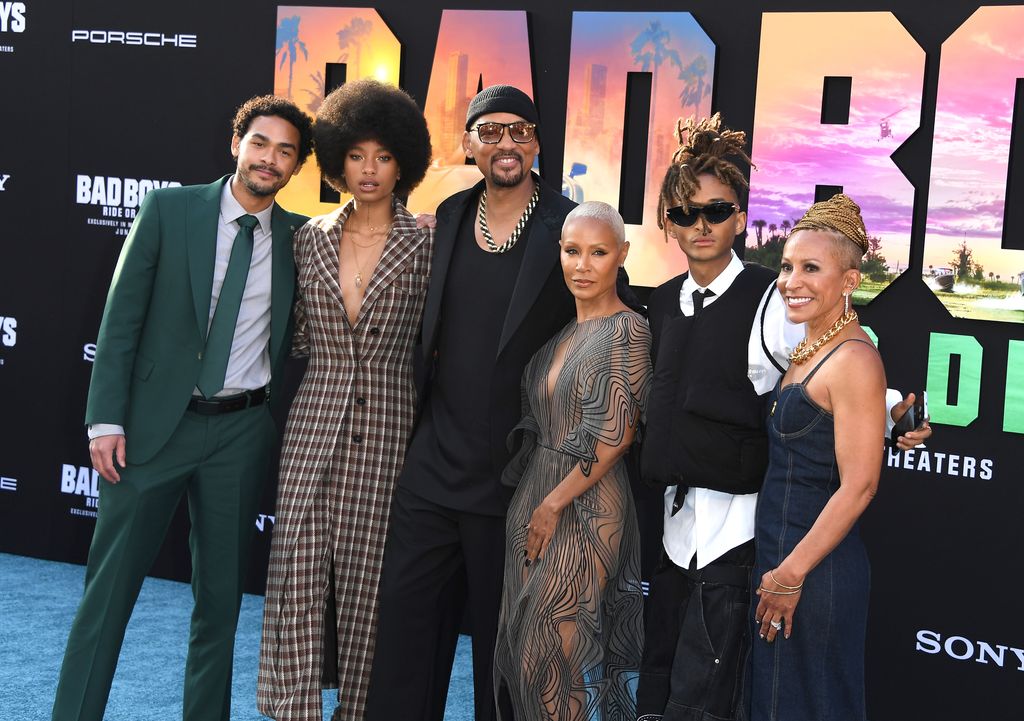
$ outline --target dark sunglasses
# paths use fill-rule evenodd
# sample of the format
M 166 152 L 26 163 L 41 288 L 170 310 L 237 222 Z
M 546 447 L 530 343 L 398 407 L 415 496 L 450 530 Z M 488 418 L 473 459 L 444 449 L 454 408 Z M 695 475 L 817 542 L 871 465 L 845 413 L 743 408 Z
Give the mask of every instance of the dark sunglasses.
M 511 139 L 515 142 L 520 144 L 532 142 L 536 136 L 536 124 L 523 121 L 517 121 L 510 123 L 484 122 L 477 125 L 469 130 L 477 132 L 480 142 L 487 144 L 496 144 L 500 142 L 504 134 L 505 129 L 508 128 Z
M 689 210 L 685 210 L 682 206 L 673 207 L 666 210 L 666 215 L 671 222 L 680 227 L 691 227 L 697 222 L 699 216 L 703 215 L 707 222 L 714 225 L 719 224 L 727 220 L 739 209 L 737 205 L 726 201 L 717 201 L 701 206 L 696 206 L 690 203 Z

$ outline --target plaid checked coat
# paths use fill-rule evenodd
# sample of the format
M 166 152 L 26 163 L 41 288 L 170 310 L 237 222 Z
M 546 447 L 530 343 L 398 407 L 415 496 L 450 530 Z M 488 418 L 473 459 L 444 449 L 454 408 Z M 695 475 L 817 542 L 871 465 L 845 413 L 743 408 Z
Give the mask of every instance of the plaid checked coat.
M 414 417 L 413 348 L 418 334 L 431 265 L 433 230 L 416 228 L 415 218 L 397 201 L 394 222 L 379 263 L 368 283 L 357 322 L 351 327 L 344 309 L 339 282 L 338 249 L 344 223 L 352 209 L 352 202 L 328 215 L 313 218 L 295 234 L 294 247 L 298 281 L 294 354 L 309 354 L 309 364 L 289 414 L 282 451 L 275 522 L 268 573 L 257 692 L 258 710 L 279 721 L 322 719 L 321 675 L 335 660 L 324 657 L 326 633 L 337 635 L 337 677 L 323 682 L 326 687 L 338 686 L 341 706 L 334 719 L 362 719 L 376 633 L 377 590 L 393 488 L 403 460 Z M 337 630 L 324 628 L 325 603 L 333 592 L 337 615 Z

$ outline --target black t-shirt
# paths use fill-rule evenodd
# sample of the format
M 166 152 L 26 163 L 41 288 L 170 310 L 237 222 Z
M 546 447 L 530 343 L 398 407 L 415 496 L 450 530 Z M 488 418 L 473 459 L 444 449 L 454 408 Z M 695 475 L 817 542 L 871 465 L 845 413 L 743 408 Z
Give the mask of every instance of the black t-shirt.
M 532 218 L 525 226 L 516 244 L 502 255 L 482 250 L 475 241 L 475 222 L 477 203 L 473 200 L 461 220 L 446 279 L 438 328 L 436 368 L 421 421 L 415 432 L 406 457 L 402 484 L 414 492 L 446 507 L 490 515 L 504 515 L 507 501 L 499 480 L 494 475 L 490 448 L 491 382 L 502 330 L 525 250 Z

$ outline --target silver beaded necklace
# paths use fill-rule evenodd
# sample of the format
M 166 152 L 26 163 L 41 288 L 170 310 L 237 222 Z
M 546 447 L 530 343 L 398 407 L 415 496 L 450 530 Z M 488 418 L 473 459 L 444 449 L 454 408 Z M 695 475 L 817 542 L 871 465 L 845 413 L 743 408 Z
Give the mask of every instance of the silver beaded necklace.
M 478 204 L 478 213 L 481 232 L 490 252 L 501 254 L 511 249 L 516 243 L 530 218 L 539 198 L 539 185 L 534 182 L 534 191 L 525 210 L 508 239 L 500 246 L 496 244 L 488 228 L 486 217 L 486 202 L 487 192 L 485 188 L 481 193 Z

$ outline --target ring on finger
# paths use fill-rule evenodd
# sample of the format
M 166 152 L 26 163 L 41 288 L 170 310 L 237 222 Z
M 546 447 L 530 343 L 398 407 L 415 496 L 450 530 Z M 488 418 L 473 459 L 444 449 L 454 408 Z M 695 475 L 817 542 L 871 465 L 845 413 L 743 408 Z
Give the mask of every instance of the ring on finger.
M 777 631 L 781 629 L 783 625 L 782 619 L 778 620 L 773 620 L 770 622 L 770 626 Z

